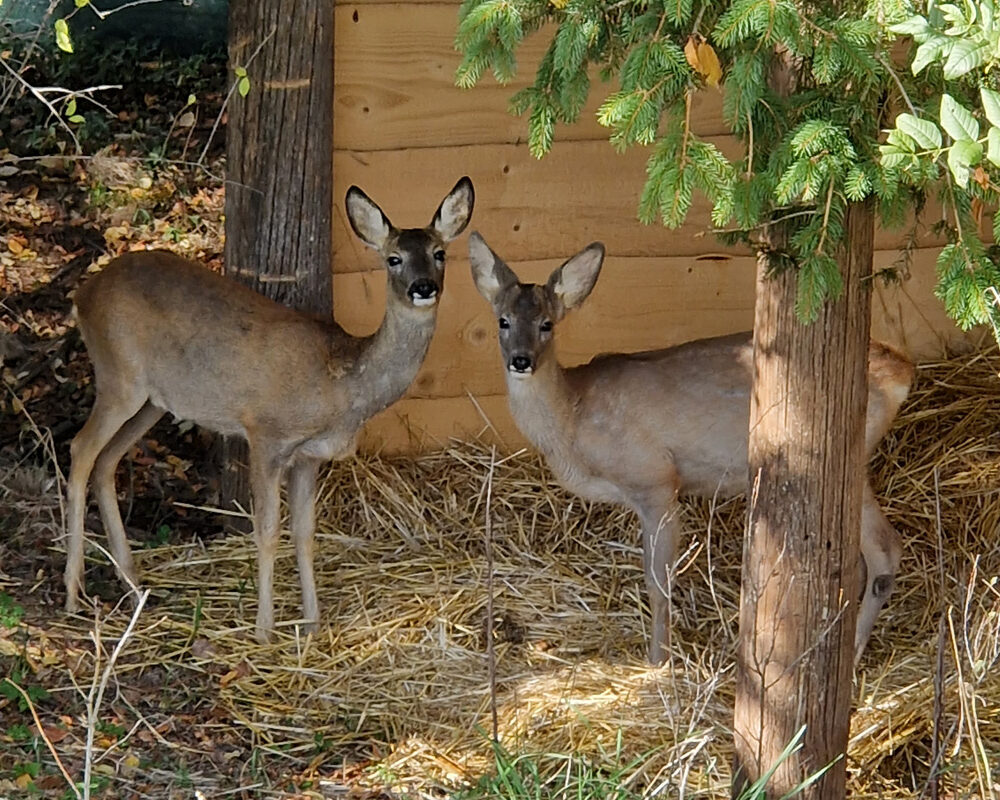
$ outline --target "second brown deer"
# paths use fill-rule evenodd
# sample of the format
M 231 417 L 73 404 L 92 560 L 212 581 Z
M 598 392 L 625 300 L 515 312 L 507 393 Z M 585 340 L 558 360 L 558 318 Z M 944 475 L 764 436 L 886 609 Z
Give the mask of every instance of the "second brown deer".
M 496 315 L 511 412 L 522 433 L 540 450 L 562 486 L 590 500 L 623 504 L 637 513 L 642 529 L 645 578 L 652 618 L 649 660 L 658 665 L 667 657 L 669 575 L 676 553 L 679 530 L 678 496 L 684 494 L 705 497 L 736 495 L 746 490 L 750 393 L 752 381 L 752 339 L 748 333 L 694 341 L 659 351 L 603 355 L 584 365 L 568 369 L 559 366 L 553 344 L 553 326 L 588 297 L 596 282 L 604 259 L 604 246 L 594 242 L 553 272 L 545 285 L 524 284 L 476 232 L 468 240 L 474 282 Z M 900 537 L 882 513 L 866 478 L 864 487 L 861 537 L 863 594 L 857 620 L 855 658 L 861 656 L 879 613 L 891 593 L 901 557 Z M 914 365 L 890 347 L 872 341 L 869 352 L 869 389 L 865 445 L 868 458 L 886 433 L 911 387 Z
M 91 415 L 72 443 L 67 508 L 66 608 L 75 612 L 83 582 L 86 491 L 90 474 L 116 566 L 132 588 L 138 581 L 118 506 L 115 484 L 116 464 L 138 439 L 166 412 L 221 433 L 245 437 L 250 447 L 250 477 L 258 561 L 256 637 L 267 641 L 273 628 L 273 571 L 279 531 L 279 496 L 282 477 L 287 472 L 288 501 L 302 592 L 302 616 L 309 631 L 320 618 L 313 571 L 314 508 L 318 467 L 323 461 L 352 455 L 357 435 L 365 421 L 400 398 L 413 380 L 429 347 L 443 284 L 446 245 L 465 229 L 474 206 L 472 181 L 463 177 L 443 200 L 428 227 L 400 230 L 393 226 L 378 206 L 355 186 L 346 196 L 347 216 L 357 236 L 380 255 L 387 274 L 388 290 L 384 320 L 375 335 L 354 338 L 335 323 L 294 311 L 204 267 L 165 251 L 133 252 L 120 257 L 79 289 L 74 300 L 78 325 L 94 367 L 96 398 Z

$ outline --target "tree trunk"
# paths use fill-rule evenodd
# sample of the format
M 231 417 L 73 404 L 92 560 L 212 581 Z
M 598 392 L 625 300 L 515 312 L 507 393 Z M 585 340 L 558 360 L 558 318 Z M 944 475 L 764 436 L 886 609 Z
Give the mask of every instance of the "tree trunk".
M 334 14 L 331 0 L 231 0 L 229 18 L 230 80 L 236 80 L 236 69 L 245 69 L 251 86 L 245 97 L 233 92 L 228 106 L 225 264 L 227 274 L 247 284 L 263 294 L 289 306 L 332 318 L 333 48 Z M 236 502 L 249 510 L 245 442 L 227 438 L 221 447 L 223 460 L 222 503 L 228 509 Z
M 778 798 L 832 762 L 837 762 L 800 797 L 807 799 L 839 800 L 845 796 L 845 760 L 851 706 L 854 633 L 859 594 L 860 522 L 865 456 L 864 447 L 870 307 L 870 276 L 873 252 L 874 208 L 868 202 L 849 206 L 846 222 L 846 252 L 840 257 L 845 291 L 837 302 L 827 303 L 815 324 L 803 325 L 795 316 L 796 275 L 790 269 L 770 279 L 767 253 L 759 256 L 754 341 L 754 384 L 751 402 L 749 450 L 750 504 L 744 550 L 734 730 L 736 751 L 733 797 L 777 763 L 782 751 L 804 725 L 803 748 L 782 763 L 768 783 L 767 797 Z

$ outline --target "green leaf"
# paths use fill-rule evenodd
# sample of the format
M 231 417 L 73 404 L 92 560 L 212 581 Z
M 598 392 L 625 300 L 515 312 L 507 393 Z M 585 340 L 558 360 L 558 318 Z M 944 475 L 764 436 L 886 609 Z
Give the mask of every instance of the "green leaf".
M 75 6 L 78 8 L 82 8 L 89 4 L 90 0 L 75 0 Z
M 193 94 L 189 94 L 186 102 L 185 107 L 192 105 L 196 103 L 196 95 L 192 93 Z
M 240 78 L 247 76 L 247 71 L 245 67 L 241 66 L 235 66 L 234 71 L 235 75 Z
M 891 169 L 900 166 L 909 160 L 913 158 L 912 154 L 906 153 L 900 150 L 896 146 L 885 144 L 887 145 L 880 145 L 879 149 L 881 154 L 880 163 L 884 169 Z
M 81 115 L 77 114 L 69 117 L 69 121 L 78 124 L 85 122 L 85 118 Z
M 968 21 L 962 9 L 955 4 L 947 3 L 938 6 L 938 9 L 948 22 L 955 25 L 967 25 Z M 970 13 L 975 13 L 971 9 Z
M 249 78 L 245 76 L 240 77 L 238 84 L 238 91 L 241 97 L 245 97 L 249 92 L 251 88 L 251 84 Z
M 68 53 L 73 53 L 73 47 L 69 32 L 68 25 L 65 19 L 57 19 L 54 24 L 54 28 L 56 41 L 58 48 Z
M 77 106 L 76 97 L 71 97 L 67 103 L 65 111 L 66 116 L 69 117 L 75 115 Z
M 949 150 L 947 164 L 958 186 L 965 188 L 968 184 L 970 176 L 970 166 L 981 157 L 982 146 L 977 142 L 964 140 L 955 143 Z M 976 147 L 979 151 L 978 158 L 974 152 Z
M 949 40 L 945 37 L 939 35 L 935 35 L 917 47 L 911 66 L 911 70 L 914 75 L 918 75 L 926 66 L 938 60 L 941 56 L 946 46 L 950 44 Z
M 981 162 L 983 153 L 983 146 L 979 141 L 963 140 L 954 143 L 951 150 L 960 152 L 958 157 L 965 163 L 971 166 L 975 166 Z
M 900 35 L 916 36 L 925 33 L 929 30 L 929 25 L 927 21 L 924 17 L 918 15 L 914 15 L 899 23 L 889 26 L 889 30 Z
M 996 166 L 1000 166 L 1000 129 L 992 126 L 989 130 L 987 138 L 987 159 Z
M 1000 93 L 985 87 L 981 87 L 981 97 L 983 108 L 987 118 L 992 125 L 1000 127 Z
M 895 146 L 898 150 L 908 153 L 915 153 L 917 149 L 917 145 L 914 139 L 910 136 L 897 128 L 889 131 L 887 138 L 887 144 Z
M 977 43 L 967 39 L 957 39 L 951 48 L 942 72 L 946 80 L 952 80 L 961 76 L 982 65 L 989 55 L 989 47 L 982 43 Z
M 979 126 L 972 113 L 953 98 L 948 93 L 944 93 L 941 98 L 940 115 L 941 125 L 954 140 L 976 140 L 979 136 Z
M 922 119 L 910 114 L 905 113 L 899 115 L 896 120 L 898 130 L 910 136 L 922 150 L 930 150 L 939 148 L 942 143 L 941 132 L 933 121 L 926 119 Z

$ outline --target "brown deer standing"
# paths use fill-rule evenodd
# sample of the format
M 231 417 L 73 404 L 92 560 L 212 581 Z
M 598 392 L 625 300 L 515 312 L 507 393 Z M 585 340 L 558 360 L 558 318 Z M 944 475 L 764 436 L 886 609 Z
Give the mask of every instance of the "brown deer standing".
M 302 591 L 302 616 L 311 631 L 320 619 L 313 572 L 314 507 L 318 466 L 325 460 L 350 456 L 363 423 L 401 397 L 416 375 L 432 338 L 445 269 L 445 246 L 465 229 L 474 206 L 472 181 L 463 177 L 444 199 L 427 228 L 398 230 L 360 189 L 351 186 L 346 197 L 347 216 L 357 236 L 380 254 L 387 273 L 388 291 L 385 318 L 375 335 L 352 337 L 335 323 L 291 310 L 201 266 L 163 250 L 122 255 L 77 291 L 75 302 L 77 321 L 94 367 L 96 398 L 90 417 L 72 443 L 67 508 L 66 608 L 76 612 L 83 580 L 86 489 L 91 470 L 101 517 L 118 570 L 131 587 L 138 582 L 120 514 L 114 482 L 117 463 L 135 442 L 167 411 L 220 433 L 246 437 L 250 447 L 250 473 L 258 563 L 257 639 L 267 641 L 273 628 L 273 568 L 279 532 L 280 482 L 287 471 L 290 516 Z
M 585 365 L 565 370 L 558 363 L 553 345 L 553 328 L 569 310 L 583 303 L 596 283 L 604 257 L 604 246 L 594 242 L 554 271 L 544 286 L 523 284 L 475 231 L 469 241 L 472 271 L 477 288 L 493 308 L 499 323 L 499 340 L 505 368 L 510 409 L 520 430 L 541 451 L 563 487 L 588 499 L 622 504 L 636 511 L 642 526 L 645 578 L 653 618 L 649 660 L 657 665 L 665 660 L 668 637 L 668 572 L 675 558 L 678 533 L 678 495 L 733 495 L 745 492 L 753 341 L 748 333 L 695 341 L 658 351 L 602 355 Z M 864 488 L 861 537 L 863 594 L 857 622 L 855 657 L 860 658 L 880 610 L 891 594 L 901 555 L 900 537 L 881 512 L 867 479 Z M 915 369 L 906 358 L 882 343 L 872 342 L 869 353 L 869 390 L 865 447 L 869 457 L 888 429 L 908 393 Z

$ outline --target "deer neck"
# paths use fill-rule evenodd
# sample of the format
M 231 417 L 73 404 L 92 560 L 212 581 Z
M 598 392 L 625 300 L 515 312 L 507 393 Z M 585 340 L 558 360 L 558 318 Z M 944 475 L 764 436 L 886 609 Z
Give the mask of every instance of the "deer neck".
M 559 366 L 554 354 L 550 354 L 529 377 L 521 378 L 507 372 L 508 399 L 512 414 L 522 433 L 550 460 L 563 461 L 574 439 L 576 398 L 563 368 Z
M 359 356 L 352 372 L 352 405 L 355 412 L 363 421 L 383 410 L 400 398 L 413 381 L 425 357 L 435 329 L 436 309 L 416 308 L 404 301 L 397 300 L 389 294 L 384 319 L 376 333 L 362 340 Z

